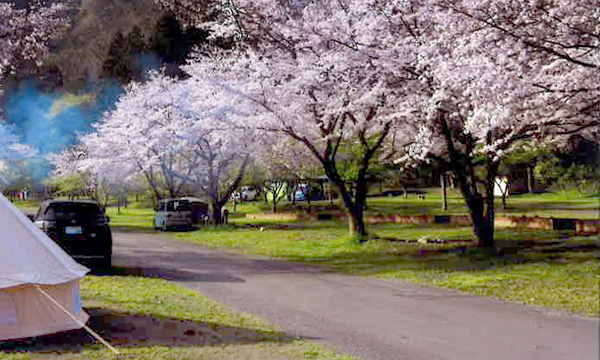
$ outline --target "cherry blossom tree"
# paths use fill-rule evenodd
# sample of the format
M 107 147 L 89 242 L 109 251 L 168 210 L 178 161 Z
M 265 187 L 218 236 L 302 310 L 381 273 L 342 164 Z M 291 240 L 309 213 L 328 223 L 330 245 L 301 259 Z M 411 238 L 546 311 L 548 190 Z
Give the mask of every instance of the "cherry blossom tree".
M 9 179 L 15 176 L 14 172 L 21 169 L 15 165 L 19 162 L 22 162 L 23 160 L 35 155 L 35 149 L 21 143 L 19 138 L 15 133 L 13 128 L 0 122 L 0 186 L 10 183 Z
M 117 102 L 115 110 L 106 114 L 101 122 L 94 127 L 96 131 L 83 137 L 82 142 L 89 154 L 82 163 L 83 168 L 92 168 L 99 176 L 125 179 L 143 175 L 157 198 L 166 196 L 173 197 L 182 195 L 183 188 L 188 187 L 210 198 L 215 222 L 220 223 L 222 208 L 240 182 L 249 159 L 249 147 L 253 140 L 252 134 L 246 130 L 232 128 L 227 119 L 229 109 L 227 104 L 215 103 L 220 97 L 210 84 L 200 84 L 195 80 L 176 80 L 155 72 L 147 83 L 135 83 L 129 86 L 125 94 Z M 168 190 L 166 195 L 161 190 L 162 185 Z
M 98 179 L 95 172 L 82 168 L 82 164 L 88 155 L 86 150 L 82 145 L 70 146 L 59 153 L 48 154 L 45 158 L 54 166 L 54 170 L 45 183 L 56 187 L 62 194 L 71 197 L 83 195 L 98 199 L 97 189 L 98 187 Z
M 174 175 L 172 170 L 177 164 L 178 159 L 172 152 L 177 143 L 172 142 L 172 133 L 170 126 L 174 119 L 169 107 L 169 94 L 166 89 L 173 81 L 160 77 L 147 84 L 134 83 L 129 86 L 125 94 L 120 97 L 114 110 L 106 114 L 102 120 L 95 127 L 96 131 L 83 137 L 81 141 L 82 145 L 87 151 L 87 155 L 82 163 L 83 169 L 90 168 L 96 173 L 111 177 L 126 179 L 142 173 L 156 198 L 161 198 L 167 196 L 175 196 L 182 184 Z M 166 194 L 162 191 L 166 188 Z
M 345 7 L 337 2 L 306 5 L 303 9 L 281 8 L 293 12 L 286 17 L 261 18 L 260 28 L 256 28 L 257 22 L 247 21 L 246 34 L 259 34 L 262 28 L 268 29 L 268 33 L 263 35 L 273 40 L 262 43 L 250 42 L 254 45 L 243 49 L 243 54 L 228 53 L 209 56 L 199 55 L 185 70 L 195 78 L 211 78 L 238 99 L 237 106 L 249 109 L 249 114 L 241 118 L 245 123 L 263 130 L 282 134 L 299 142 L 318 160 L 329 179 L 338 187 L 348 214 L 350 232 L 361 240 L 366 239 L 367 233 L 364 221 L 368 173 L 374 157 L 385 156 L 388 135 L 399 128 L 403 118 L 411 116 L 401 104 L 391 100 L 400 97 L 410 98 L 412 91 L 406 86 L 412 75 L 408 73 L 400 74 L 401 63 L 396 62 L 393 69 L 385 65 L 386 59 L 378 60 L 379 39 L 363 29 L 378 32 L 368 28 L 380 25 L 385 17 L 370 10 L 368 6 L 356 3 L 356 7 Z M 338 150 L 346 143 L 356 143 L 359 168 L 354 179 L 348 182 L 340 171 Z M 343 20 L 330 21 L 332 16 Z M 360 33 L 367 36 L 359 39 Z
M 16 9 L 12 3 L 0 3 L 0 78 L 8 72 L 15 71 L 19 65 L 32 60 L 39 66 L 44 56 L 49 50 L 48 43 L 64 34 L 70 24 L 69 14 L 70 8 L 66 4 L 57 3 L 47 6 L 35 4 L 25 9 Z
M 424 59 L 424 80 L 428 85 L 429 96 L 422 119 L 414 153 L 437 156 L 455 173 L 470 212 L 479 245 L 489 249 L 494 249 L 494 204 L 493 185 L 501 160 L 523 141 L 547 141 L 578 132 L 595 132 L 599 125 L 597 111 L 600 92 L 596 78 L 598 66 L 598 20 L 593 20 L 593 11 L 585 16 L 574 2 L 562 1 L 534 2 L 464 2 L 436 2 L 437 11 L 429 13 L 430 20 L 422 24 L 420 28 L 440 26 L 445 30 L 423 36 L 419 52 Z M 595 9 L 590 2 L 584 2 L 584 8 Z M 451 21 L 450 14 L 460 16 Z M 478 188 L 483 185 L 483 192 Z
M 253 130 L 239 126 L 230 119 L 236 116 L 244 116 L 246 111 L 242 108 L 234 108 L 228 100 L 228 93 L 205 79 L 193 78 L 177 83 L 178 100 L 172 104 L 182 116 L 175 126 L 180 129 L 177 136 L 182 142 L 180 154 L 185 157 L 191 172 L 181 178 L 194 185 L 195 189 L 210 199 L 214 223 L 221 224 L 221 213 L 224 206 L 241 183 L 247 167 L 260 139 Z
M 238 99 L 238 106 L 250 110 L 243 120 L 261 129 L 282 133 L 305 145 L 320 163 L 330 180 L 339 187 L 349 215 L 349 227 L 362 238 L 366 237 L 363 215 L 366 193 L 366 179 L 374 156 L 388 158 L 395 148 L 402 148 L 403 156 L 398 161 L 436 157 L 456 174 L 473 222 L 479 246 L 493 248 L 494 214 L 493 185 L 500 161 L 516 143 L 525 140 L 534 141 L 581 131 L 594 131 L 598 126 L 598 31 L 597 8 L 592 0 L 577 2 L 568 0 L 515 2 L 505 1 L 451 1 L 433 0 L 388 2 L 351 0 L 331 2 L 298 1 L 289 3 L 264 1 L 226 2 L 222 10 L 231 16 L 215 33 L 219 35 L 232 34 L 243 41 L 230 53 L 199 51 L 186 70 L 195 78 L 211 78 Z M 357 158 L 360 164 L 355 181 L 349 186 L 339 172 L 339 148 L 345 143 L 356 143 L 360 148 Z M 187 0 L 186 7 L 194 6 L 194 0 Z M 175 5 L 179 2 L 162 0 Z
M 530 111 L 535 111 L 536 118 L 543 118 L 546 125 L 560 127 L 555 132 L 580 132 L 584 129 L 598 126 L 600 117 L 600 89 L 597 77 L 600 67 L 600 8 L 595 0 L 574 1 L 568 0 L 553 0 L 516 2 L 500 0 L 475 2 L 465 1 L 454 2 L 442 1 L 441 6 L 460 15 L 465 19 L 476 24 L 478 37 L 483 41 L 493 43 L 497 51 L 507 57 L 516 65 L 526 69 L 531 77 L 526 80 L 534 87 L 535 92 L 527 95 L 531 102 Z M 519 58 L 510 55 L 520 53 Z

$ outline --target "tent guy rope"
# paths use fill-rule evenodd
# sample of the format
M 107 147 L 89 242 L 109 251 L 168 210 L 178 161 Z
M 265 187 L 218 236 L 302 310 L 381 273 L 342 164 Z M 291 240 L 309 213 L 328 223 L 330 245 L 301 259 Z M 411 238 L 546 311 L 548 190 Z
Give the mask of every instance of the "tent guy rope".
M 35 285 L 36 290 L 37 289 L 53 303 L 69 316 L 71 319 L 81 326 L 89 333 L 93 336 L 100 342 L 108 348 L 114 353 L 118 355 L 121 353 L 104 339 L 90 328 L 78 319 L 66 309 L 48 293 L 42 289 L 39 285 Z

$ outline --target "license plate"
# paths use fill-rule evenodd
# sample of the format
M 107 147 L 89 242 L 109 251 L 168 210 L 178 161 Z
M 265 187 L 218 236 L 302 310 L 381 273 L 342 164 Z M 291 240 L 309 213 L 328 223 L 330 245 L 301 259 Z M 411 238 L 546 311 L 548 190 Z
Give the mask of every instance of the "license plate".
M 77 235 L 82 234 L 82 227 L 80 226 L 66 226 L 65 229 L 65 234 L 70 235 Z

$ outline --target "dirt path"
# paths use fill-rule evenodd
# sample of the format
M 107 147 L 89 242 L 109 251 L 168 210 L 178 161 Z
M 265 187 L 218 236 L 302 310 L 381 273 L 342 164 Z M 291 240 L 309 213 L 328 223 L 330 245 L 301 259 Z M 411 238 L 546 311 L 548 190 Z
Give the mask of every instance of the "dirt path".
M 599 359 L 599 320 L 554 313 L 547 310 L 510 304 L 487 298 L 465 295 L 446 290 L 397 281 L 390 281 L 322 272 L 314 268 L 292 263 L 275 261 L 257 256 L 243 256 L 220 250 L 208 249 L 149 234 L 122 233 L 116 232 L 114 236 L 114 265 L 116 269 L 127 273 L 161 277 L 201 291 L 209 297 L 223 303 L 236 310 L 255 314 L 277 324 L 290 335 L 319 340 L 364 359 L 372 360 L 385 359 L 421 360 L 454 359 L 458 360 L 477 359 L 495 360 L 538 359 L 548 360 Z

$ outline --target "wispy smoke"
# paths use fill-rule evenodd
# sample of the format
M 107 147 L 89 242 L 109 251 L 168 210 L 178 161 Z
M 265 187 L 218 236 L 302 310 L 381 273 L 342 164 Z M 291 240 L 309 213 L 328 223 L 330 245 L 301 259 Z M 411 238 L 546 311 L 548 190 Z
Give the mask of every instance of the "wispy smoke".
M 29 169 L 33 177 L 39 180 L 44 178 L 52 168 L 45 160 L 44 155 L 55 152 L 59 152 L 66 147 L 75 143 L 79 134 L 90 132 L 92 128 L 91 124 L 99 120 L 103 113 L 111 109 L 123 90 L 117 82 L 105 82 L 100 88 L 90 89 L 80 95 L 65 93 L 48 94 L 39 89 L 33 81 L 27 81 L 22 83 L 18 89 L 12 92 L 4 107 L 4 117 L 9 125 L 11 124 L 21 143 L 37 150 L 39 155 L 29 160 L 30 164 Z
M 36 181 L 40 181 L 47 177 L 53 166 L 45 159 L 45 155 L 62 151 L 67 147 L 76 143 L 79 135 L 87 133 L 93 130 L 92 124 L 98 121 L 105 112 L 113 109 L 116 102 L 124 90 L 119 81 L 115 80 L 105 80 L 99 85 L 89 86 L 78 94 L 62 92 L 48 93 L 43 91 L 33 79 L 20 83 L 18 88 L 5 95 L 7 99 L 0 114 L 5 118 L 0 120 L 0 125 L 10 130 L 11 141 L 22 144 L 36 152 L 35 156 L 28 158 L 28 169 L 31 175 Z M 161 68 L 164 65 L 156 54 L 148 53 L 138 55 L 136 66 L 139 70 L 138 81 L 147 81 L 147 72 Z M 10 132 L 0 133 L 0 138 Z

